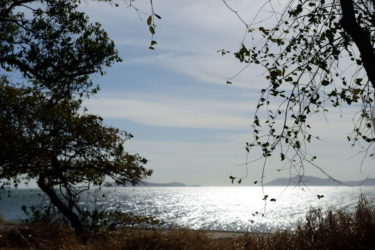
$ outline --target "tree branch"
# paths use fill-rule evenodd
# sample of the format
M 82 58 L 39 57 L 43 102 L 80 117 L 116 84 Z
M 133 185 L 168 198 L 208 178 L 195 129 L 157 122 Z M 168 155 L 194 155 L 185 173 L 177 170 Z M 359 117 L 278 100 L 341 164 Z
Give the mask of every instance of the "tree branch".
M 45 183 L 45 178 L 47 177 L 42 174 L 39 178 L 37 182 L 38 186 L 40 187 L 43 192 L 45 192 L 50 199 L 53 205 L 57 207 L 60 212 L 69 220 L 76 233 L 76 234 L 80 235 L 83 231 L 83 226 L 79 219 L 77 215 L 66 206 L 60 199 L 55 192 L 52 187 Z
M 362 28 L 357 22 L 355 16 L 353 0 L 340 0 L 342 11 L 342 17 L 340 23 L 344 30 L 348 33 L 355 43 L 360 51 L 360 55 L 362 62 L 367 74 L 369 80 L 372 84 L 375 89 L 375 72 L 374 68 L 375 62 L 375 54 L 373 45 L 371 43 L 371 38 L 369 34 L 365 32 Z

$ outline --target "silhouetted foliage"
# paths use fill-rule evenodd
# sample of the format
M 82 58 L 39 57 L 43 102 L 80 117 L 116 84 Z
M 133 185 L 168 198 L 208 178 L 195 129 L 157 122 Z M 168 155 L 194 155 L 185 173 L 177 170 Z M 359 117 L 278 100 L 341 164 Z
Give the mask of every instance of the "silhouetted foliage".
M 27 0 L 12 1 L 2 0 L 0 4 L 0 74 L 0 183 L 2 188 L 17 186 L 20 182 L 34 180 L 49 198 L 51 202 L 69 221 L 78 234 L 83 231 L 82 216 L 88 216 L 82 210 L 79 204 L 80 193 L 93 185 L 100 186 L 106 178 L 112 178 L 118 183 L 137 183 L 143 178 L 151 175 L 152 171 L 145 169 L 146 159 L 138 155 L 125 152 L 124 143 L 133 136 L 116 128 L 105 126 L 101 117 L 87 113 L 81 102 L 98 91 L 89 76 L 96 73 L 104 74 L 104 68 L 121 60 L 114 45 L 99 23 L 91 23 L 86 15 L 78 10 L 79 0 L 62 1 L 58 0 L 37 1 Z
M 310 117 L 318 113 L 325 113 L 331 108 L 353 105 L 361 110 L 353 116 L 354 125 L 353 132 L 347 139 L 353 145 L 359 145 L 365 156 L 374 159 L 375 131 L 375 105 L 374 100 L 375 90 L 375 48 L 375 2 L 371 0 L 289 0 L 283 3 L 267 0 L 251 23 L 246 23 L 242 17 L 223 0 L 245 25 L 250 39 L 244 39 L 240 49 L 233 54 L 240 62 L 259 65 L 265 68 L 269 85 L 262 89 L 252 125 L 254 139 L 245 146 L 248 153 L 258 147 L 265 165 L 267 160 L 273 155 L 278 154 L 282 162 L 286 162 L 285 166 L 298 169 L 301 174 L 306 163 L 319 168 L 315 163 L 316 156 L 308 153 L 307 144 L 320 138 L 311 133 Z M 275 11 L 274 4 L 285 6 L 281 12 Z M 230 52 L 223 50 L 223 55 Z

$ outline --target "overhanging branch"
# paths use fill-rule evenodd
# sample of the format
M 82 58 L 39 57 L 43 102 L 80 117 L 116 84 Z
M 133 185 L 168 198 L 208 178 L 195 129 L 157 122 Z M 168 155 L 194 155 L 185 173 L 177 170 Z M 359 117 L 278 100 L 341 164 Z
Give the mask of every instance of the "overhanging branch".
M 374 48 L 371 43 L 371 39 L 370 35 L 363 30 L 356 20 L 355 16 L 353 0 L 340 0 L 342 11 L 342 18 L 340 23 L 343 28 L 351 37 L 358 48 L 360 52 L 360 56 L 364 67 L 366 71 L 368 78 L 374 88 L 375 88 L 375 55 Z

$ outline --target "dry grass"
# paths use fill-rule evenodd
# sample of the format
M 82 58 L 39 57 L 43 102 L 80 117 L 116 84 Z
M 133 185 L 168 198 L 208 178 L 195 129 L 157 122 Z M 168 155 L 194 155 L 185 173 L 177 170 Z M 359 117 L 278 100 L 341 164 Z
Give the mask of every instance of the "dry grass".
M 248 233 L 238 237 L 215 239 L 208 236 L 206 232 L 181 229 L 161 230 L 131 229 L 125 228 L 114 230 L 108 230 L 97 233 L 92 233 L 79 238 L 66 226 L 58 223 L 50 224 L 24 224 L 14 227 L 0 230 L 0 249 L 7 249 L 129 249 L 133 250 L 142 249 L 197 249 L 201 250 L 210 249 L 375 249 L 375 208 L 362 196 L 358 203 L 356 210 L 352 213 L 341 211 L 331 211 L 325 214 L 318 210 L 311 210 L 306 216 L 306 222 L 298 226 L 294 232 L 278 232 L 271 234 L 254 234 Z

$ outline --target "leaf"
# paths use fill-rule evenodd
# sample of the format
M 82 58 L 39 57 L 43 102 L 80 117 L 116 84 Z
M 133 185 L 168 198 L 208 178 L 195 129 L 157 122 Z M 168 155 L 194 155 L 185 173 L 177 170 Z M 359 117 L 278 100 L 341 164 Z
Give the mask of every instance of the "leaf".
M 259 27 L 259 29 L 258 27 L 259 31 L 261 31 L 264 35 L 268 35 L 269 34 L 269 30 L 263 27 Z
M 361 93 L 361 89 L 357 88 L 355 89 L 353 89 L 352 93 L 353 91 L 353 94 L 357 95 Z
M 152 16 L 149 16 L 147 20 L 147 24 L 150 26 L 152 23 Z
M 285 156 L 282 152 L 280 155 L 281 157 L 281 161 L 284 161 L 285 160 Z
M 149 29 L 150 32 L 153 36 L 155 33 L 155 31 L 153 26 L 150 26 Z
M 329 85 L 329 81 L 327 80 L 323 80 L 321 84 L 323 85 L 321 86 L 328 86 Z
M 363 79 L 361 78 L 357 78 L 356 80 L 355 78 L 355 82 L 357 85 L 361 85 L 361 83 Z
M 231 176 L 229 176 L 229 180 L 230 178 L 231 180 L 232 185 L 233 183 L 236 178 L 237 177 Z

